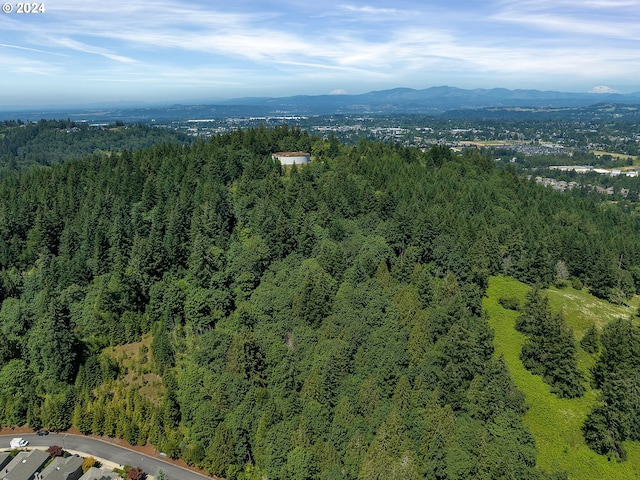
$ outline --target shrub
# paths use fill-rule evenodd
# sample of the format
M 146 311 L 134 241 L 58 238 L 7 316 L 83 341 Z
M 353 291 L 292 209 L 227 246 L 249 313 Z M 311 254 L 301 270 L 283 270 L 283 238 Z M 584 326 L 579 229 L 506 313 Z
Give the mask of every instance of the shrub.
M 86 457 L 84 460 L 82 465 L 82 469 L 83 473 L 85 473 L 92 467 L 97 466 L 98 463 L 96 459 L 92 457 Z
M 514 297 L 501 297 L 497 300 L 503 308 L 511 310 L 518 311 L 520 308 L 520 302 L 518 298 Z
M 142 469 L 138 467 L 135 467 L 130 469 L 127 473 L 126 479 L 129 480 L 144 480 L 146 477 L 146 475 Z
M 61 446 L 55 445 L 51 445 L 47 450 L 47 451 L 52 459 L 53 458 L 63 456 L 64 452 L 63 448 Z
M 570 281 L 574 289 L 578 290 L 582 290 L 584 285 L 583 284 L 583 283 L 579 278 L 574 276 L 575 277 L 571 277 Z

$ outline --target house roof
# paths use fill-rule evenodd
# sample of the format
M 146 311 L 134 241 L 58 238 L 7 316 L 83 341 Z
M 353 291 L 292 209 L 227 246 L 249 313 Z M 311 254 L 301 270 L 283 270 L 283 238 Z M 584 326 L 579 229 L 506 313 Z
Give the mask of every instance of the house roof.
M 82 475 L 82 466 L 84 459 L 78 456 L 71 456 L 66 458 L 60 457 L 55 458 L 41 473 L 42 473 L 43 480 L 67 480 L 71 479 L 76 480 Z
M 99 469 L 95 467 L 91 467 L 79 480 L 109 480 L 118 479 L 119 475 L 114 472 L 111 472 L 103 469 Z
M 0 478 L 3 480 L 29 480 L 35 473 L 39 471 L 49 458 L 49 454 L 41 450 L 34 450 L 29 452 L 25 451 L 19 452 L 10 463 L 4 467 L 0 474 Z
M 0 469 L 4 468 L 11 460 L 12 459 L 9 453 L 5 452 L 0 452 Z

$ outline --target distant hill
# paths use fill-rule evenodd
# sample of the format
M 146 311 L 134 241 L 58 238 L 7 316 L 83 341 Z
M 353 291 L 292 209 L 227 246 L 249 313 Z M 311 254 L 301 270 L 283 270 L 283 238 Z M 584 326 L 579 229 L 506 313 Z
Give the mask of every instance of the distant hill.
M 441 115 L 453 119 L 496 120 L 534 120 L 538 121 L 553 120 L 593 121 L 604 120 L 630 121 L 640 119 L 640 104 L 626 104 L 605 102 L 587 106 L 575 107 L 491 107 L 483 108 L 450 110 Z
M 97 154 L 126 150 L 133 151 L 165 143 L 189 143 L 191 138 L 172 129 L 156 128 L 141 124 L 131 125 L 113 124 L 106 126 L 91 126 L 85 123 L 78 123 L 67 120 L 43 120 L 26 124 L 14 121 L 0 122 L 0 176 L 7 171 L 17 171 L 33 165 L 50 165 Z
M 311 114 L 352 113 L 423 113 L 440 114 L 452 110 L 505 107 L 556 108 L 584 107 L 602 103 L 629 104 L 640 104 L 640 94 L 596 93 L 578 93 L 531 90 L 510 90 L 502 88 L 468 90 L 445 86 L 441 86 L 418 90 L 407 88 L 398 88 L 389 90 L 375 91 L 357 95 L 339 95 L 297 96 L 277 98 L 245 98 L 228 100 L 222 105 L 251 105 L 257 107 L 266 107 L 283 112 Z
M 588 107 L 597 104 L 640 105 L 640 92 L 630 94 L 608 93 L 580 93 L 499 88 L 487 89 L 465 89 L 443 86 L 418 90 L 404 87 L 355 95 L 300 95 L 288 97 L 248 97 L 220 101 L 215 104 L 139 107 L 127 109 L 121 106 L 81 110 L 60 110 L 9 112 L 0 112 L 0 119 L 14 119 L 31 120 L 69 118 L 77 121 L 100 122 L 112 122 L 118 120 L 130 122 L 142 122 L 233 117 L 240 116 L 319 115 L 344 114 L 420 114 L 439 115 L 451 111 L 465 111 L 479 109 L 521 108 L 538 109 L 572 109 Z

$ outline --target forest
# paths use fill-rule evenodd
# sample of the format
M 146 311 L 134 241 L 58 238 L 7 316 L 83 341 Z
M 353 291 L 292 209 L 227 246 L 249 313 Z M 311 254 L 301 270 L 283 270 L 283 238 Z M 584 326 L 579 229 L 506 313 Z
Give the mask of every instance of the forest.
M 634 320 L 615 322 L 579 345 L 561 316 L 550 312 L 540 288 L 565 282 L 613 303 L 623 303 L 640 291 L 640 223 L 626 206 L 590 195 L 564 194 L 547 189 L 474 149 L 457 154 L 440 145 L 425 150 L 364 140 L 353 146 L 341 145 L 332 134 L 326 140 L 285 124 L 270 130 L 262 126 L 186 143 L 170 142 L 107 153 L 94 152 L 46 167 L 19 169 L 3 176 L 0 185 L 0 425 L 65 430 L 72 426 L 83 432 L 122 438 L 132 444 L 146 445 L 228 479 L 564 479 L 567 472 L 544 471 L 536 465 L 537 447 L 522 417 L 528 408 L 502 357 L 494 355 L 493 334 L 481 302 L 492 275 L 509 275 L 534 287 L 524 306 L 504 304 L 521 312 L 516 327 L 528 337 L 521 354 L 525 367 L 545 379 L 557 396 L 570 398 L 582 395 L 589 375 L 576 369 L 575 352 L 578 347 L 600 352 L 592 377 L 603 396 L 583 427 L 585 440 L 598 452 L 624 462 L 623 440 L 640 438 L 637 395 L 640 333 Z M 304 166 L 282 167 L 270 157 L 274 151 L 309 151 L 314 161 Z M 134 350 L 136 361 L 127 363 L 122 352 Z
M 123 149 L 136 150 L 165 142 L 173 142 L 188 143 L 188 137 L 184 134 L 166 129 L 155 128 L 141 124 L 126 124 L 119 122 L 108 125 L 90 125 L 86 123 L 67 120 L 41 120 L 37 122 L 29 122 L 5 120 L 0 123 L 0 175 L 37 165 L 49 165 L 63 162 L 70 159 L 78 159 L 95 154 L 109 154 Z

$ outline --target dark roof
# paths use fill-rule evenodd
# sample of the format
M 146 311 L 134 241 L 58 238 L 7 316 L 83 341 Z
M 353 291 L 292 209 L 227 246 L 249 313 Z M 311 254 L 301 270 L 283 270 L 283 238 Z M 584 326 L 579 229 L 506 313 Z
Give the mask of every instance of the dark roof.
M 11 457 L 9 453 L 5 452 L 0 452 L 0 468 L 4 468 L 11 460 Z
M 19 452 L 10 463 L 5 466 L 1 473 L 3 480 L 28 480 L 32 478 L 35 473 L 39 471 L 49 458 L 49 454 L 41 450 L 34 450 L 29 452 L 25 451 Z
M 108 472 L 103 469 L 99 469 L 95 467 L 91 467 L 79 480 L 109 480 L 118 479 L 119 475 L 113 472 Z
M 78 480 L 82 474 L 82 466 L 84 459 L 78 456 L 71 456 L 66 458 L 60 457 L 56 458 L 41 472 L 44 480 Z

